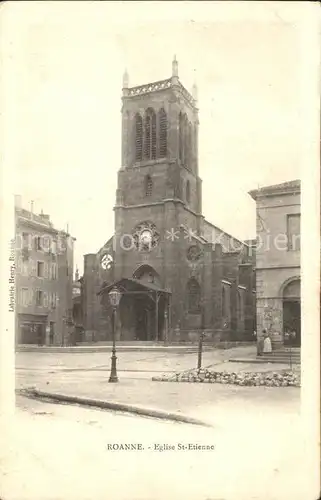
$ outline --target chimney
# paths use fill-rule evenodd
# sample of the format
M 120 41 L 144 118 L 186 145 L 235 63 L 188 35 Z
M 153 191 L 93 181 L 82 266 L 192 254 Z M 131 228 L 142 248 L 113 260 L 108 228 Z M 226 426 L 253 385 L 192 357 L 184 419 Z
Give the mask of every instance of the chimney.
M 39 215 L 44 221 L 49 222 L 50 220 L 50 215 L 48 214 L 44 214 L 42 209 L 41 212 Z

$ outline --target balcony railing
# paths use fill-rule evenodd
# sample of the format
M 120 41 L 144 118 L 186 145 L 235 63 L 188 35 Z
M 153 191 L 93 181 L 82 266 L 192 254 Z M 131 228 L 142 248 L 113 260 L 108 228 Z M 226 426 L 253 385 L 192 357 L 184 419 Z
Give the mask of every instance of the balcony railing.
M 130 98 L 131 97 L 147 94 L 153 92 L 162 90 L 167 89 L 173 86 L 172 79 L 171 78 L 139 86 L 133 87 L 128 89 L 127 94 Z M 183 95 L 191 105 L 195 103 L 194 99 L 190 93 L 186 90 L 182 84 L 178 81 L 179 82 L 174 85 L 179 87 L 180 90 Z

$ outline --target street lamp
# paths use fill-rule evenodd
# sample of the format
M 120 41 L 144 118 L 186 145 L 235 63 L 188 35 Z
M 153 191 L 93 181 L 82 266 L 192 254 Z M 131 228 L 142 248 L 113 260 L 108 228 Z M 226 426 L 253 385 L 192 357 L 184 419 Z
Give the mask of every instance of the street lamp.
M 114 287 L 109 293 L 109 297 L 110 303 L 112 307 L 112 328 L 113 342 L 111 362 L 111 371 L 109 381 L 111 383 L 119 382 L 118 381 L 116 365 L 116 356 L 115 333 L 115 321 L 116 311 L 121 299 L 122 294 L 118 289 Z
M 201 313 L 201 331 L 199 336 L 198 353 L 198 358 L 197 369 L 200 370 L 202 366 L 202 360 L 203 344 L 203 340 L 205 335 L 204 328 L 205 323 L 204 319 L 204 306 L 202 306 Z

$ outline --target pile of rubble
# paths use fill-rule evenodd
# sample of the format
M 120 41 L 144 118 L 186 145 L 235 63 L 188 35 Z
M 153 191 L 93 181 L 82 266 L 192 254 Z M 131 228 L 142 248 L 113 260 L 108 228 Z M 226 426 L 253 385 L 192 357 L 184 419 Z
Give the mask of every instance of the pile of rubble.
M 300 387 L 300 375 L 291 371 L 273 372 L 218 372 L 207 369 L 201 369 L 199 370 L 192 370 L 169 375 L 164 375 L 153 377 L 154 381 L 182 382 L 199 383 L 213 383 L 230 384 L 244 386 L 269 386 L 278 387 L 293 386 Z

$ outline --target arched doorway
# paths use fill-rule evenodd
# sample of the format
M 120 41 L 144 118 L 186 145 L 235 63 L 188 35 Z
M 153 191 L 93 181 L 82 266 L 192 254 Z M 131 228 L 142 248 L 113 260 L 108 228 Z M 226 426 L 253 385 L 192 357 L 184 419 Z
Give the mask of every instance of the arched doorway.
M 153 283 L 157 285 L 158 286 L 160 286 L 160 277 L 156 271 L 151 266 L 147 264 L 143 264 L 137 268 L 133 274 L 133 278 L 140 281 L 145 284 Z
M 133 274 L 133 278 L 139 281 L 145 286 L 150 287 L 150 291 L 136 296 L 134 309 L 135 313 L 135 339 L 142 341 L 155 341 L 162 340 L 162 337 L 164 325 L 164 315 L 166 303 L 165 304 L 164 296 L 157 293 L 156 289 L 161 286 L 161 282 L 159 274 L 152 267 L 147 264 L 142 264 Z M 155 293 L 152 291 L 155 287 Z
M 294 279 L 286 283 L 283 289 L 283 321 L 284 343 L 286 345 L 290 345 L 299 347 L 301 344 L 301 309 L 300 278 L 294 278 Z

